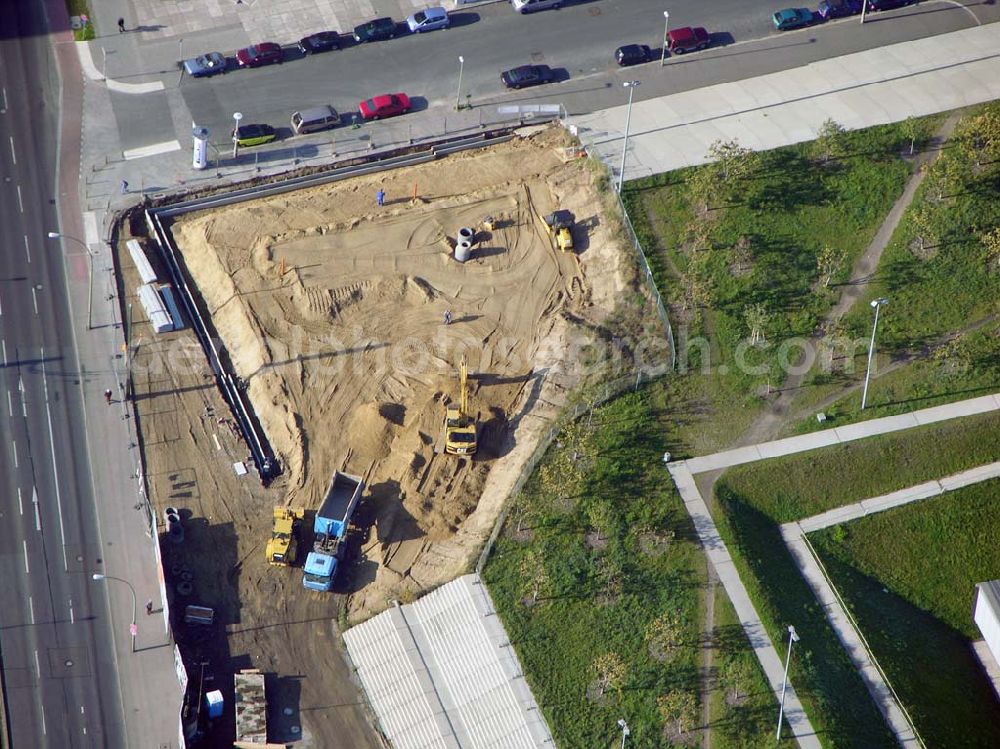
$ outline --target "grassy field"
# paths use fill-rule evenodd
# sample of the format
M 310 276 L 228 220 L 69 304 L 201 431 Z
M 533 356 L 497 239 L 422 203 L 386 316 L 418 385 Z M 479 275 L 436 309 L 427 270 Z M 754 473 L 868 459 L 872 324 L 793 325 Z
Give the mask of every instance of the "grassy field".
M 849 504 L 1000 459 L 1000 414 L 995 412 L 880 436 L 730 469 L 722 477 L 715 488 L 718 496 L 750 506 L 773 522 L 780 523 L 811 516 L 832 508 Z
M 1000 747 L 1000 704 L 972 653 L 969 640 L 982 638 L 970 615 L 975 583 L 996 578 L 1000 563 L 1000 504 L 996 503 L 1000 482 L 994 480 L 825 530 L 810 537 L 840 593 L 850 606 L 873 650 L 929 747 Z
M 559 747 L 605 747 L 614 742 L 618 718 L 626 717 L 630 728 L 629 747 L 658 747 L 670 745 L 656 700 L 672 692 L 687 692 L 696 705 L 699 693 L 700 600 L 705 579 L 705 564 L 688 517 L 661 462 L 667 444 L 665 381 L 658 381 L 599 408 L 566 431 L 548 453 L 512 512 L 483 574 Z M 609 653 L 618 657 L 624 673 L 599 696 L 595 660 Z M 674 623 L 670 648 L 657 650 L 649 636 L 652 623 L 666 614 Z M 731 728 L 736 741 L 755 746 L 762 738 L 754 721 L 741 721 Z M 732 653 L 741 652 L 738 637 L 731 645 Z

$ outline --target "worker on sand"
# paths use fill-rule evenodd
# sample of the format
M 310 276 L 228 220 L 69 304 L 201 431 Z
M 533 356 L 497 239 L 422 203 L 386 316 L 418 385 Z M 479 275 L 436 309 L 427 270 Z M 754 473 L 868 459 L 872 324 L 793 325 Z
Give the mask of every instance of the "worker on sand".
M 452 314 L 450 310 L 446 310 L 444 313 L 444 325 L 449 325 L 452 321 Z
M 376 197 L 377 205 L 380 207 L 384 205 L 385 193 L 381 188 L 376 192 Z
M 107 404 L 111 406 L 113 391 L 110 389 L 106 389 L 104 392 L 104 396 Z

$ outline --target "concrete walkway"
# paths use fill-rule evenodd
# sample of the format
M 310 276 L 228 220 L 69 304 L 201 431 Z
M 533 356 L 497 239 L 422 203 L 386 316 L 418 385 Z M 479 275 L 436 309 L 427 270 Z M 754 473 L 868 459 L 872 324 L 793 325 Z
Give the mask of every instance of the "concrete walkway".
M 815 139 L 824 120 L 831 119 L 851 130 L 959 108 L 1000 98 L 1000 23 L 986 25 L 816 62 L 803 67 L 635 103 L 632 108 L 626 167 L 626 180 L 704 163 L 709 146 L 716 141 L 734 139 L 753 150 L 766 150 Z M 626 118 L 626 105 L 574 117 L 571 121 L 587 148 L 618 173 Z
M 808 533 L 935 496 L 984 481 L 1000 477 L 1000 461 L 958 473 L 940 480 L 932 481 L 828 511 L 812 517 L 782 525 L 781 533 L 797 565 L 825 610 L 827 618 L 883 714 L 886 721 L 903 747 L 923 746 L 912 723 L 839 596 L 834 589 L 806 537 Z
M 668 468 L 693 522 L 700 541 L 732 603 L 743 628 L 776 697 L 780 700 L 784 671 L 781 657 L 769 638 L 742 582 L 695 481 L 696 474 L 800 452 L 962 417 L 1000 410 L 1000 394 L 993 394 L 895 416 L 886 417 L 671 463 Z M 799 521 L 803 533 L 865 514 L 990 478 L 995 466 L 985 466 L 944 479 L 859 503 L 850 511 L 834 510 L 809 521 Z M 874 668 L 866 670 L 867 653 L 848 644 L 849 653 L 856 664 L 861 664 L 861 672 L 881 711 L 904 745 L 917 739 L 883 679 L 879 689 Z M 789 683 L 785 698 L 785 715 L 800 746 L 807 749 L 818 749 L 821 745 L 793 687 Z M 853 628 L 846 624 L 845 614 L 842 621 L 830 618 L 842 641 Z M 908 733 L 901 732 L 900 727 L 907 727 Z M 1000 463 L 995 468 L 1000 476 Z

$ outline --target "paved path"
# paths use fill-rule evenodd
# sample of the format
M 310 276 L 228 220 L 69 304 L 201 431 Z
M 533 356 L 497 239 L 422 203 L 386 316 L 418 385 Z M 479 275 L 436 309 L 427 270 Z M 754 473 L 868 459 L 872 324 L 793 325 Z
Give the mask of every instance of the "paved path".
M 832 585 L 806 537 L 808 533 L 935 496 L 984 481 L 1000 477 L 1000 462 L 993 462 L 938 480 L 928 482 L 831 510 L 812 517 L 782 525 L 781 533 L 802 574 L 825 609 L 827 618 L 901 745 L 905 747 L 921 747 L 914 728 L 885 676 Z
M 770 640 L 741 580 L 695 481 L 694 475 L 728 467 L 791 454 L 957 418 L 1000 410 L 1000 394 L 993 394 L 895 416 L 881 418 L 813 433 L 735 449 L 668 464 L 668 468 L 693 522 L 701 544 L 734 606 L 744 630 L 776 697 L 780 699 L 783 677 L 783 665 L 779 654 Z M 935 488 L 945 491 L 991 477 L 991 465 L 889 495 L 858 503 L 857 516 L 932 494 Z M 790 683 L 785 697 L 786 717 L 799 745 L 805 749 L 817 748 L 821 745 Z M 875 687 L 872 694 L 891 726 L 896 729 L 899 720 L 908 725 L 887 687 L 883 689 Z M 850 517 L 835 510 L 825 514 L 831 523 L 842 522 Z M 849 653 L 856 663 L 863 663 L 863 657 L 849 644 Z M 878 682 L 862 667 L 862 674 L 871 689 Z M 902 741 L 908 735 L 897 731 Z M 813 530 L 824 526 L 818 525 L 805 530 Z
M 709 146 L 715 141 L 733 139 L 754 150 L 766 150 L 815 139 L 824 120 L 831 119 L 851 130 L 959 108 L 1000 98 L 1000 23 L 986 25 L 820 61 L 795 69 L 640 102 L 632 106 L 626 175 L 627 180 L 704 163 Z M 572 123 L 587 146 L 618 174 L 626 116 L 625 105 L 574 117 Z

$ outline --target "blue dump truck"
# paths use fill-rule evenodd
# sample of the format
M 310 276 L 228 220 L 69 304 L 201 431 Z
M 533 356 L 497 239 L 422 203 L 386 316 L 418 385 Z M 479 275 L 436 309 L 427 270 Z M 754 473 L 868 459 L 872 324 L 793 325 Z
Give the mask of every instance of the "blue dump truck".
M 304 567 L 303 586 L 308 589 L 324 592 L 331 590 L 333 580 L 337 572 L 340 552 L 350 521 L 364 488 L 364 481 L 358 477 L 335 471 L 323 501 L 316 514 L 313 527 L 315 538 L 312 551 L 308 554 Z

